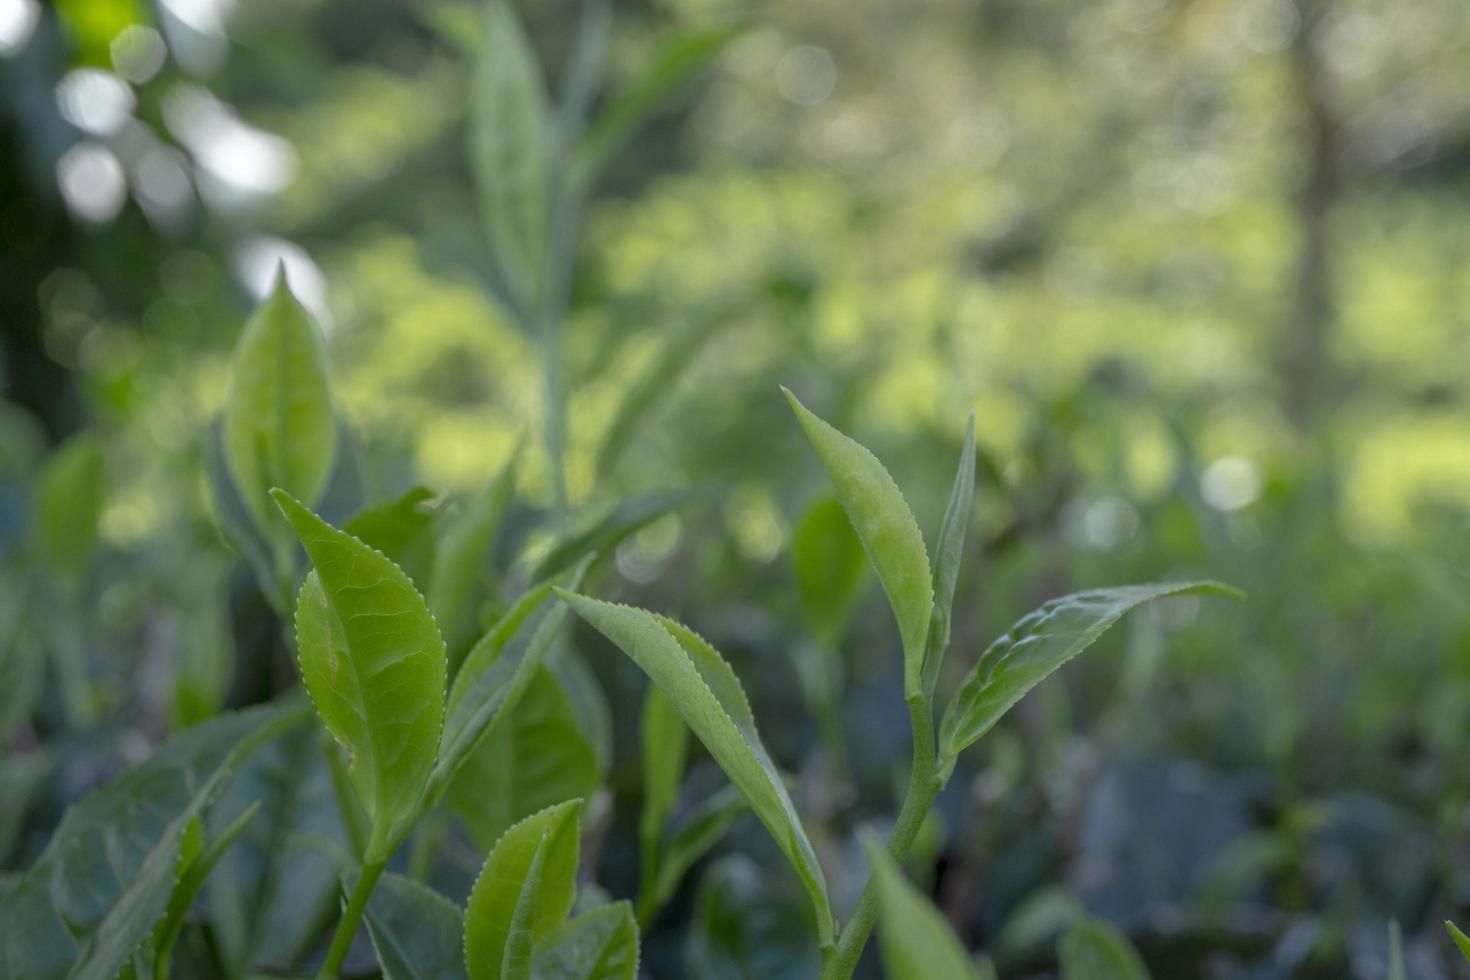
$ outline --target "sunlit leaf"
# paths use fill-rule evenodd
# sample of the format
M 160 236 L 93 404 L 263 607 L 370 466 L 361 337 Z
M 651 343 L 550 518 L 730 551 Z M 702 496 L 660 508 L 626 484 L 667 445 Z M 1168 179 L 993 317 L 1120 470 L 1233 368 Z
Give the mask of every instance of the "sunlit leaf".
M 44 852 L 19 881 L 0 897 L 0 976 L 6 980 L 112 980 L 166 912 L 175 884 L 185 835 L 192 822 L 216 796 L 235 768 L 255 750 L 306 718 L 310 708 L 295 698 L 239 712 L 224 714 L 172 737 L 143 761 L 69 809 Z
M 443 643 L 428 607 L 406 575 L 383 555 L 344 532 L 331 527 L 283 491 L 272 494 L 301 541 L 314 567 L 303 586 L 297 605 L 296 626 L 302 677 L 325 726 L 348 752 L 353 782 L 373 828 L 365 863 L 384 860 L 390 847 L 408 830 L 436 759 L 444 716 L 446 657 Z
M 864 842 L 875 883 L 879 914 L 879 935 L 886 975 L 893 980 L 978 980 L 965 950 L 939 911 L 904 876 L 903 872 L 884 848 L 871 839 Z
M 531 975 L 537 980 L 635 980 L 638 974 L 639 952 L 639 931 L 630 906 L 620 901 L 587 912 L 568 921 L 548 935 L 536 946 Z
M 511 980 L 504 967 L 524 961 L 528 971 L 531 942 L 546 936 L 563 921 L 573 906 L 578 861 L 580 801 L 567 801 L 538 812 L 507 830 L 491 851 L 469 896 L 465 916 L 465 952 L 470 980 Z
M 1110 925 L 1094 918 L 1081 917 L 1065 932 L 1058 946 L 1061 980 L 1149 980 L 1149 974 L 1142 960 L 1125 937 Z
M 365 920 L 385 980 L 467 980 L 463 941 L 463 916 L 456 906 L 431 888 L 406 877 L 389 872 L 380 877 L 366 908 Z
M 839 499 L 883 584 L 899 626 L 904 654 L 905 694 L 911 698 L 921 693 L 921 677 L 933 602 L 931 574 L 922 534 L 896 483 L 872 453 L 806 409 L 790 392 L 782 389 L 829 474 Z
M 625 652 L 660 688 L 742 794 L 791 862 L 814 908 L 821 945 L 832 943 L 833 921 L 825 881 L 811 845 L 782 779 L 760 741 L 746 697 L 733 671 L 716 650 L 686 627 L 642 610 L 556 590 L 571 609 Z
M 1010 708 L 1053 672 L 1086 649 L 1126 613 L 1144 602 L 1163 597 L 1196 594 L 1240 595 L 1236 591 L 1219 583 L 1201 581 L 1127 586 L 1081 592 L 1051 600 L 1018 621 L 1010 630 L 991 644 L 967 674 L 944 713 L 940 733 L 941 754 L 950 760 L 989 731 Z
M 319 501 L 332 470 L 338 438 L 321 327 L 288 288 L 284 274 L 279 272 L 274 290 L 248 320 L 237 344 L 232 364 L 232 380 L 224 411 L 221 431 L 226 464 L 243 503 L 269 542 L 279 542 L 284 531 L 266 494 L 273 488 L 281 488 L 311 507 Z

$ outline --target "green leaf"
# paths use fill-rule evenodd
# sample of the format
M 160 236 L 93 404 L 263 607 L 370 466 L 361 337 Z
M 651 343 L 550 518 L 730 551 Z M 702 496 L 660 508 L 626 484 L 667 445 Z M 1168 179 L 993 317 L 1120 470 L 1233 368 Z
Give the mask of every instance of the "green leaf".
M 588 554 L 601 555 L 609 553 L 624 540 L 683 504 L 691 496 L 686 490 L 664 493 L 655 493 L 623 500 L 584 530 L 571 533 L 540 560 L 533 577 L 538 580 L 548 579 L 570 568 Z
M 7 980 L 113 980 L 166 911 L 176 881 L 182 845 L 190 825 L 218 794 L 235 768 L 254 751 L 305 718 L 310 710 L 296 698 L 221 716 L 171 737 L 145 760 L 70 808 L 40 858 L 0 899 L 0 978 Z
M 1445 925 L 1448 932 L 1460 952 L 1467 962 L 1470 962 L 1470 938 L 1453 923 L 1446 920 Z
M 625 652 L 661 689 L 734 784 L 739 788 L 795 869 L 815 911 L 819 940 L 823 947 L 833 942 L 833 920 L 824 879 L 810 842 L 780 776 L 759 739 L 746 697 L 734 672 L 715 649 L 684 626 L 639 609 L 601 601 L 558 589 L 557 594 L 581 617 Z
M 550 595 L 552 585 L 549 581 L 531 589 L 516 602 L 499 623 L 472 647 L 451 689 L 442 745 L 427 796 L 430 804 L 438 800 L 467 759 L 507 707 L 517 704 L 548 652 L 565 619 L 565 608 Z M 586 564 L 564 577 L 568 584 L 580 582 Z
M 1094 918 L 1081 917 L 1062 936 L 1058 947 L 1061 980 L 1149 980 L 1149 974 L 1142 960 L 1125 937 L 1110 925 Z
M 639 931 L 630 906 L 623 900 L 585 913 L 570 920 L 548 935 L 536 947 L 532 969 L 534 980 L 636 980 L 639 961 Z
M 278 573 L 273 547 L 245 502 L 231 475 L 226 455 L 222 421 L 216 420 L 210 427 L 205 439 L 204 454 L 206 480 L 209 488 L 213 514 L 224 542 L 242 558 L 254 577 L 262 595 L 282 617 L 289 615 L 292 598 L 293 583 Z
M 258 800 L 223 828 L 206 846 L 202 843 L 203 822 L 197 816 L 191 828 L 198 827 L 199 846 L 196 850 L 187 845 L 183 849 L 179 879 L 170 898 L 165 916 L 156 926 L 154 932 L 154 944 L 157 956 L 167 962 L 185 922 L 185 918 L 194 900 L 202 889 L 209 875 L 225 852 L 240 835 L 262 806 Z
M 6 802 L 0 809 L 0 863 L 5 863 L 11 852 L 21 831 L 31 798 L 42 782 L 52 772 L 53 762 L 45 751 L 21 751 L 9 750 L 0 760 L 0 799 Z
M 343 524 L 343 530 L 383 554 L 396 564 L 414 581 L 427 581 L 435 558 L 435 512 L 432 504 L 434 493 L 422 486 L 412 488 L 394 500 L 364 508 Z
M 282 490 L 271 492 L 315 566 L 303 585 L 297 605 L 296 628 L 302 676 L 323 723 L 349 754 L 352 779 L 373 828 L 364 863 L 381 862 L 411 825 L 435 762 L 443 723 L 447 663 L 444 645 L 429 609 L 406 575 L 386 557 L 344 532 L 331 527 Z
M 51 453 L 39 473 L 35 490 L 37 517 L 36 526 L 43 556 L 58 579 L 71 589 L 77 586 L 94 561 L 98 545 L 98 524 L 105 501 L 106 487 L 105 463 L 100 440 L 89 431 L 73 436 Z
M 835 490 L 883 585 L 900 628 L 904 654 L 905 695 L 911 699 L 921 693 L 921 678 L 933 602 L 931 575 L 922 534 L 897 485 L 879 461 L 869 451 L 806 409 L 789 390 L 782 389 L 826 469 Z
M 677 800 L 679 788 L 687 762 L 689 730 L 672 703 L 656 684 L 650 684 L 645 695 L 640 717 L 643 763 L 643 795 L 640 819 L 640 845 L 646 850 L 656 849 L 665 823 Z
M 469 980 L 511 980 L 505 971 L 506 959 L 517 960 L 530 942 L 544 937 L 563 921 L 573 906 L 578 859 L 580 801 L 567 801 L 538 812 L 507 830 L 491 851 L 469 896 L 465 917 L 465 949 Z
M 562 800 L 589 797 L 600 785 L 604 772 L 599 756 L 582 727 L 582 720 L 557 675 L 544 664 L 532 671 L 530 681 L 515 704 L 507 707 L 472 750 L 450 784 L 447 797 L 450 808 L 465 827 L 476 846 L 487 850 L 512 823 Z
M 517 305 L 524 310 L 538 303 L 549 229 L 550 197 L 547 178 L 550 156 L 545 87 L 534 52 L 510 4 L 504 0 L 489 0 L 485 9 L 485 44 L 473 75 L 471 99 L 471 161 L 496 262 Z
M 266 495 L 277 486 L 312 507 L 319 501 L 331 472 L 338 441 L 322 331 L 311 315 L 291 292 L 283 271 L 278 273 L 275 289 L 245 325 L 234 354 L 231 387 L 225 405 L 221 430 L 226 464 L 241 500 L 268 541 L 278 546 L 284 532 Z
M 365 919 L 385 980 L 467 980 L 463 942 L 463 916 L 455 905 L 430 887 L 403 876 L 389 872 L 381 876 L 367 905 Z
M 171 700 L 171 722 L 177 728 L 195 724 L 217 713 L 225 702 L 234 671 L 234 643 L 228 620 L 227 598 L 217 584 L 209 583 L 200 586 L 190 606 L 182 611 L 183 621 L 177 651 L 177 661 Z
M 941 914 L 904 876 L 902 871 L 884 848 L 870 837 L 863 842 L 868 855 L 876 888 L 881 946 L 886 975 L 897 980 L 924 978 L 928 980 L 976 980 L 977 976 L 967 953 Z
M 462 653 L 474 630 L 474 599 L 482 568 L 511 500 L 521 450 L 519 445 L 491 484 L 450 521 L 439 543 L 429 581 L 428 596 L 430 608 L 445 634 L 446 642 L 453 659 Z
M 731 854 L 710 867 L 702 877 L 696 892 L 686 938 L 684 975 L 705 980 L 750 980 L 767 977 L 792 978 L 818 976 L 818 958 L 811 942 L 811 932 L 800 905 L 765 872 L 742 854 Z
M 713 794 L 677 823 L 661 844 L 656 874 L 648 904 L 646 915 L 651 916 L 671 900 L 684 876 L 693 865 L 707 854 L 724 836 L 733 822 L 748 810 L 748 804 L 734 787 L 725 787 L 724 791 Z
M 1018 621 L 1010 630 L 991 644 L 967 674 L 942 717 L 940 739 L 942 757 L 951 760 L 989 731 L 1010 708 L 1053 672 L 1087 648 L 1126 613 L 1144 602 L 1163 597 L 1196 594 L 1241 595 L 1238 591 L 1213 581 L 1136 585 L 1080 592 L 1051 600 Z
M 932 699 L 942 662 L 950 642 L 952 607 L 974 498 L 975 460 L 975 416 L 972 410 L 968 419 L 959 463 L 950 499 L 943 517 L 937 549 L 933 588 L 935 600 L 923 673 L 923 686 L 926 697 Z
M 574 167 L 579 181 L 586 183 L 592 181 L 629 139 L 643 121 L 702 71 L 738 32 L 728 27 L 676 35 L 664 43 L 653 55 L 649 66 L 638 79 L 614 96 L 588 129 L 577 151 Z
M 798 522 L 792 536 L 791 553 L 801 607 L 808 628 L 823 647 L 829 649 L 836 645 L 860 592 L 868 566 L 863 546 L 841 504 L 835 497 L 823 496 L 813 503 Z

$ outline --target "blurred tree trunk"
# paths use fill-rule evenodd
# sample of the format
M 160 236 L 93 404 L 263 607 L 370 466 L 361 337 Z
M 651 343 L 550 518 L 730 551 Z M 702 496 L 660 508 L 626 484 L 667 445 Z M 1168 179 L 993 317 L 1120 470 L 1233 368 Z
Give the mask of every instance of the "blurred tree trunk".
M 1341 151 L 1341 125 L 1332 101 L 1326 67 L 1320 51 L 1320 27 L 1331 6 L 1331 0 L 1295 0 L 1300 22 L 1289 53 L 1299 110 L 1301 176 L 1293 199 L 1300 244 L 1294 284 L 1280 356 L 1284 402 L 1290 418 L 1300 427 L 1309 426 L 1328 401 L 1335 386 L 1332 341 L 1336 317 L 1333 218 L 1342 190 Z

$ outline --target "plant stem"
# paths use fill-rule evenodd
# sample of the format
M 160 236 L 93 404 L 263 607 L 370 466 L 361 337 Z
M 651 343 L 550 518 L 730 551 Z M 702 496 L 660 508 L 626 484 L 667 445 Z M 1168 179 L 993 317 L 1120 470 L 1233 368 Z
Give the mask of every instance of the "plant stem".
M 931 707 L 926 699 L 919 694 L 908 701 L 914 740 L 913 762 L 908 790 L 887 844 L 888 851 L 897 863 L 904 860 L 945 780 L 936 762 Z M 853 974 L 877 918 L 876 885 L 871 875 L 852 914 L 831 951 L 822 952 L 821 980 L 848 980 Z
M 325 960 L 318 976 L 318 980 L 336 980 L 357 930 L 358 925 L 372 891 L 384 868 L 385 861 L 376 861 L 363 867 L 335 932 Z

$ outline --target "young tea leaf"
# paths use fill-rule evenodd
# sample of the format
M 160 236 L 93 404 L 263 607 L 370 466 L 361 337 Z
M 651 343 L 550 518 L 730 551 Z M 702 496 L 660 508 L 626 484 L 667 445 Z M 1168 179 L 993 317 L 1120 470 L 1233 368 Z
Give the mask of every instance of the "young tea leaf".
M 743 795 L 791 862 L 815 910 L 819 941 L 824 946 L 832 944 L 834 925 L 825 882 L 813 849 L 780 776 L 759 739 L 746 697 L 734 672 L 717 651 L 691 631 L 677 623 L 635 608 L 600 601 L 558 589 L 557 593 L 573 611 L 619 647 L 659 686 L 692 730 Z
M 475 592 L 485 560 L 511 500 L 521 451 L 518 447 L 487 489 L 473 499 L 449 522 L 438 545 L 429 579 L 428 596 L 430 608 L 444 633 L 452 662 L 457 663 L 472 635 L 474 626 L 473 603 Z
M 505 970 L 508 960 L 512 966 L 523 959 L 528 967 L 530 943 L 547 935 L 563 921 L 573 906 L 578 859 L 580 801 L 567 801 L 538 812 L 507 830 L 491 851 L 469 896 L 465 916 L 465 950 L 469 980 L 512 980 Z
M 904 876 L 902 871 L 884 848 L 872 838 L 863 843 L 873 870 L 879 913 L 879 934 L 886 975 L 895 980 L 978 980 L 965 950 L 941 914 Z
M 789 390 L 782 389 L 828 473 L 838 497 L 886 591 L 900 630 L 904 654 L 905 695 L 911 699 L 922 692 L 921 677 L 934 598 L 929 565 L 922 534 L 896 483 L 872 453 L 806 409 Z
M 628 902 L 618 901 L 585 913 L 569 920 L 536 945 L 531 975 L 538 980 L 636 980 L 639 961 L 639 930 Z
M 791 553 L 802 611 L 810 631 L 825 649 L 836 645 L 859 596 L 867 567 L 864 549 L 841 503 L 834 497 L 824 496 L 812 504 L 798 522 L 792 536 Z
M 381 876 L 365 909 L 365 920 L 385 980 L 467 980 L 463 942 L 463 916 L 454 904 L 429 887 L 406 877 L 389 872 Z
M 1080 592 L 1051 600 L 1018 621 L 1010 630 L 991 644 L 967 674 L 943 715 L 940 734 L 941 756 L 951 760 L 989 731 L 1010 708 L 1053 672 L 1086 649 L 1126 613 L 1138 605 L 1157 598 L 1194 594 L 1240 595 L 1237 591 L 1213 581 L 1124 586 Z
M 1087 916 L 1077 920 L 1062 937 L 1058 946 L 1061 980 L 1150 980 L 1150 976 L 1141 958 L 1124 936 L 1107 923 Z
M 1470 962 L 1470 938 L 1463 932 L 1452 922 L 1446 920 L 1445 923 L 1446 928 L 1454 943 L 1467 962 Z
M 314 563 L 298 598 L 296 624 L 300 663 L 305 685 L 326 727 L 349 754 L 352 780 L 373 827 L 365 863 L 382 861 L 413 820 L 436 759 L 444 717 L 446 658 L 443 642 L 427 606 L 406 575 L 382 554 L 344 532 L 331 527 L 282 490 L 272 494 Z
M 487 850 L 515 822 L 561 800 L 589 797 L 599 786 L 605 771 L 583 725 L 584 718 L 577 712 L 558 676 L 544 664 L 531 672 L 530 681 L 516 703 L 506 708 L 477 743 L 450 784 L 447 799 L 452 812 L 460 819 L 476 846 Z
M 726 786 L 723 791 L 713 794 L 673 826 L 660 845 L 656 873 L 647 899 L 640 891 L 639 900 L 640 919 L 645 922 L 672 899 L 685 874 L 721 840 L 735 820 L 747 811 L 749 805 L 734 786 Z
M 549 157 L 546 97 L 537 58 L 508 0 L 491 0 L 486 4 L 484 48 L 476 66 L 471 93 L 471 160 L 496 261 L 516 304 L 525 310 L 538 301 L 549 226 L 550 200 L 547 178 Z
M 649 684 L 642 706 L 640 721 L 643 763 L 643 797 L 640 818 L 640 846 L 646 849 L 655 849 L 666 821 L 677 800 L 679 788 L 687 761 L 689 730 L 673 704 L 657 685 Z
M 278 486 L 312 507 L 318 502 L 330 475 L 337 448 L 338 433 L 329 384 L 324 342 L 320 326 L 290 291 L 283 272 L 278 274 L 274 291 L 249 319 L 237 344 L 221 430 L 225 461 L 241 499 L 268 541 L 277 542 L 283 531 L 267 495 L 270 489 Z
M 432 491 L 422 486 L 412 488 L 396 499 L 362 509 L 342 525 L 342 530 L 383 554 L 396 564 L 414 581 L 426 581 L 435 556 L 435 516 Z
M 164 915 L 176 883 L 182 846 L 190 826 L 217 795 L 234 770 L 258 748 L 308 717 L 309 709 L 301 700 L 293 699 L 219 716 L 172 737 L 145 760 L 69 808 L 42 855 L 0 898 L 0 979 L 11 980 L 113 980 Z
M 928 647 L 923 672 L 923 685 L 926 696 L 932 698 L 944 656 L 950 641 L 952 606 L 974 498 L 975 460 L 975 418 L 973 410 L 969 416 L 958 468 L 950 499 L 942 521 L 936 556 L 934 579 L 935 606 L 930 625 Z

